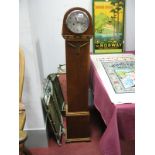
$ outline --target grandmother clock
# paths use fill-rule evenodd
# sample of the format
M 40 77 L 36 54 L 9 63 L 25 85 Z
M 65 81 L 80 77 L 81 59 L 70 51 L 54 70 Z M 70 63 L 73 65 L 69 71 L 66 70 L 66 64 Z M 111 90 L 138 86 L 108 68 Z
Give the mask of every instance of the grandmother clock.
M 88 102 L 88 94 L 89 72 L 89 67 L 90 59 L 89 61 L 90 43 L 90 37 L 91 39 L 93 34 L 92 27 L 92 20 L 90 15 L 89 12 L 84 9 L 79 7 L 75 7 L 67 11 L 64 17 L 63 21 L 62 34 L 65 40 L 66 52 L 66 68 L 67 90 L 67 97 L 66 116 L 67 132 L 66 136 L 67 136 L 66 140 L 67 142 L 78 141 L 90 141 L 89 115 Z

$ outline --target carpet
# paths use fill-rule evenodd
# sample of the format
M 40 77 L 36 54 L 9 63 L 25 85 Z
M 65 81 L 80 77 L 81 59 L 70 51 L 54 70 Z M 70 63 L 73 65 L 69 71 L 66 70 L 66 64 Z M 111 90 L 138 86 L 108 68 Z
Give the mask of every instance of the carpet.
M 99 142 L 100 138 L 104 131 L 106 127 L 104 123 L 101 118 L 100 114 L 99 113 L 95 108 L 91 108 L 90 111 L 90 116 L 91 136 L 91 141 L 89 142 L 79 142 L 69 143 L 65 143 L 65 136 L 63 136 L 62 143 L 61 147 L 57 144 L 55 140 L 53 135 L 52 135 L 51 131 L 48 131 L 49 135 L 49 143 L 47 148 L 31 148 L 30 151 L 32 154 L 33 155 L 102 155 L 100 152 L 99 146 Z

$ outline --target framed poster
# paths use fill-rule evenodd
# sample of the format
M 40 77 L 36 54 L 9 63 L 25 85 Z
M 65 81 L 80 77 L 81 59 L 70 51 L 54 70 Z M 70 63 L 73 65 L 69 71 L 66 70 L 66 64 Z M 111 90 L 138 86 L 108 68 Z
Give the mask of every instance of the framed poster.
M 94 32 L 94 39 L 93 37 L 94 52 L 95 54 L 110 53 L 120 53 L 124 51 L 124 24 L 125 0 L 94 0 L 93 3 L 93 12 Z

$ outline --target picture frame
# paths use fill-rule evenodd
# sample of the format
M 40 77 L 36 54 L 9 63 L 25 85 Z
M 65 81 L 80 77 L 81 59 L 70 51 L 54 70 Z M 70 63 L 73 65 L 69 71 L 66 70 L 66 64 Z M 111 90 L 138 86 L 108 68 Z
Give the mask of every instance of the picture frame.
M 54 74 L 49 74 L 47 78 L 49 80 L 50 80 L 53 86 L 53 93 L 54 101 L 57 102 L 60 110 L 62 113 L 64 110 L 64 106 L 65 106 L 63 94 L 61 88 L 58 77 L 58 74 L 52 73 Z
M 44 84 L 43 91 L 43 97 L 41 99 L 42 104 L 45 115 L 45 119 L 48 123 L 49 122 L 51 129 L 55 137 L 56 141 L 58 145 L 61 145 L 62 136 L 64 132 L 63 118 L 60 110 L 58 101 L 57 97 L 55 93 L 54 87 L 52 81 L 50 79 L 46 79 Z
M 94 31 L 93 44 L 93 48 L 94 54 L 119 53 L 125 52 L 124 51 L 124 30 L 125 10 L 125 0 L 93 0 L 93 27 Z

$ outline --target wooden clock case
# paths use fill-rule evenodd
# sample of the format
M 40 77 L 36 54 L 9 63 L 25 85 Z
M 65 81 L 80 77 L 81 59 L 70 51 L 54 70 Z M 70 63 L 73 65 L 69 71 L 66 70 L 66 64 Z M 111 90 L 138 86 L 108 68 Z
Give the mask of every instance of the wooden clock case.
M 88 97 L 88 87 L 89 79 L 90 49 L 90 39 L 93 37 L 92 20 L 90 13 L 84 9 L 79 7 L 75 7 L 67 11 L 65 15 L 63 20 L 62 35 L 63 36 L 65 40 L 66 60 L 66 68 L 67 90 L 67 97 L 66 118 L 67 132 L 66 136 L 67 136 L 66 140 L 67 142 L 78 141 L 90 141 L 90 135 L 89 118 Z M 89 24 L 88 28 L 84 33 L 78 34 L 71 32 L 67 27 L 66 20 L 68 15 L 75 10 L 80 10 L 85 12 L 89 18 Z

